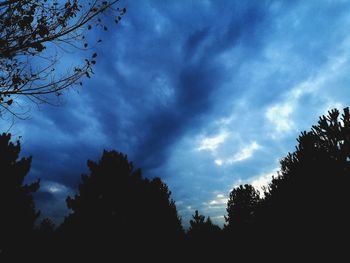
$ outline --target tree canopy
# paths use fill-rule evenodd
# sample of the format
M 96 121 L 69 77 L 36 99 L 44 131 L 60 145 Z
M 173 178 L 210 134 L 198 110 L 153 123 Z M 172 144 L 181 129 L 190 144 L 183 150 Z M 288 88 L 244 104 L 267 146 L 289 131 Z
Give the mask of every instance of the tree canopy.
M 254 222 L 255 212 L 260 200 L 259 190 L 258 192 L 252 185 L 247 184 L 241 185 L 233 189 L 230 194 L 227 204 L 227 212 L 226 223 L 227 223 L 226 227 L 231 229 L 235 228 L 241 228 L 245 225 L 253 224 Z
M 122 254 L 125 250 L 150 248 L 154 246 L 160 246 L 164 249 L 168 248 L 170 242 L 178 242 L 183 233 L 180 219 L 177 213 L 175 203 L 170 197 L 171 193 L 166 185 L 158 178 L 150 179 L 142 178 L 140 170 L 133 168 L 133 164 L 127 160 L 127 156 L 115 151 L 104 151 L 99 162 L 88 161 L 88 165 L 91 175 L 82 175 L 82 182 L 79 187 L 79 194 L 72 198 L 67 197 L 67 206 L 73 211 L 66 219 L 61 228 L 63 235 L 67 235 L 73 243 L 71 247 L 76 249 L 72 254 L 82 250 L 97 251 L 104 254 L 110 251 L 117 251 Z
M 348 222 L 350 218 L 348 209 L 350 199 L 348 194 L 350 158 L 350 118 L 349 109 L 345 108 L 342 117 L 337 109 L 328 112 L 328 116 L 321 116 L 317 124 L 312 127 L 311 131 L 302 133 L 297 140 L 299 144 L 294 152 L 287 155 L 281 162 L 281 169 L 277 177 L 274 177 L 265 192 L 265 197 L 259 212 L 261 227 L 265 229 L 275 229 L 270 234 L 271 240 L 284 240 L 285 244 L 295 240 L 299 249 L 310 248 L 310 243 L 319 249 L 324 248 L 330 249 L 337 247 L 337 251 L 343 247 L 341 239 L 346 237 L 349 232 Z

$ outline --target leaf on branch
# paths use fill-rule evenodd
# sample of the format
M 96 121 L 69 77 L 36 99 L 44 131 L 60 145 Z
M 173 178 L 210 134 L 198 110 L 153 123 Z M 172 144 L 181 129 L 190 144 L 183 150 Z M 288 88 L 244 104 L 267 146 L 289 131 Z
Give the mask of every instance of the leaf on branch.
M 31 26 L 32 21 L 33 23 L 33 16 L 23 16 L 22 20 L 21 20 L 18 22 L 20 27 L 23 29 L 28 28 L 32 27 Z
M 49 34 L 49 31 L 47 27 L 43 25 L 39 25 L 38 28 L 38 35 L 39 33 L 40 37 L 43 37 Z
M 31 47 L 35 49 L 39 52 L 40 52 L 46 48 L 40 43 L 33 43 L 32 42 Z

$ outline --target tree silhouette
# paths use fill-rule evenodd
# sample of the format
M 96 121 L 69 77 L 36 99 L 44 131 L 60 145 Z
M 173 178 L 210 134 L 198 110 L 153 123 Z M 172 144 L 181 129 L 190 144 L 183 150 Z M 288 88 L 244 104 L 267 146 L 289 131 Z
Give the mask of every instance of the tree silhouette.
M 92 67 L 95 63 L 97 54 L 95 53 L 81 64 L 74 67 L 65 74 L 55 74 L 60 52 L 75 49 L 87 50 L 89 46 L 86 33 L 95 26 L 108 30 L 99 15 L 113 8 L 116 17 L 115 22 L 119 21 L 126 10 L 114 7 L 119 0 L 104 1 L 100 0 L 85 1 L 75 0 L 57 1 L 35 0 L 9 0 L 0 2 L 0 114 L 5 111 L 20 116 L 12 107 L 20 102 L 19 98 L 24 97 L 35 103 L 50 102 L 48 95 L 52 94 L 60 96 L 62 91 L 74 85 L 80 84 L 83 76 L 89 77 L 92 73 Z
M 213 242 L 217 241 L 220 236 L 221 232 L 221 230 L 217 225 L 213 224 L 209 216 L 206 220 L 204 216 L 199 214 L 198 210 L 196 210 L 194 215 L 192 215 L 193 220 L 190 220 L 190 226 L 188 231 L 187 234 L 188 237 L 192 243 L 191 245 L 200 247 L 202 250 L 203 246 L 204 246 L 208 245 L 213 246 Z
M 349 236 L 349 192 L 348 187 L 349 183 L 350 131 L 350 124 L 349 109 L 345 107 L 343 115 L 339 119 L 339 111 L 335 109 L 328 112 L 328 116 L 320 117 L 318 124 L 312 127 L 311 132 L 303 132 L 298 139 L 298 145 L 295 152 L 291 153 L 281 161 L 281 170 L 276 178 L 275 176 L 265 192 L 265 196 L 259 214 L 260 228 L 265 230 L 262 235 L 269 235 L 271 242 L 276 243 L 276 249 L 283 251 L 292 247 L 298 254 L 302 251 L 315 255 L 323 255 L 328 251 L 332 251 L 332 255 L 344 255 L 345 249 L 343 240 Z
M 235 228 L 240 228 L 246 225 L 252 225 L 255 221 L 255 213 L 260 200 L 259 190 L 258 192 L 252 185 L 246 184 L 235 188 L 231 191 L 227 205 L 227 217 L 225 217 L 226 223 L 225 228 L 231 230 Z
M 15 143 L 11 143 L 11 134 L 7 134 L 3 133 L 0 137 L 0 207 L 1 211 L 0 222 L 0 258 L 13 257 L 18 254 L 18 251 L 24 251 L 28 245 L 27 243 L 32 233 L 35 220 L 39 215 L 35 208 L 32 194 L 38 190 L 39 186 L 39 181 L 28 184 L 23 183 L 31 165 L 31 157 L 19 159 L 19 154 L 21 149 L 19 140 Z
M 194 215 L 191 217 L 193 218 L 190 222 L 190 227 L 187 233 L 188 234 L 189 238 L 197 240 L 194 242 L 202 242 L 209 239 L 213 238 L 218 235 L 218 234 L 221 230 L 217 225 L 213 224 L 209 216 L 205 221 L 205 216 L 199 214 L 198 210 L 196 210 Z
M 199 214 L 198 210 L 196 210 L 195 213 L 196 214 L 191 217 L 194 219 L 190 220 L 190 224 L 189 233 L 194 232 L 200 232 L 200 229 L 204 227 L 205 225 L 205 216 Z
M 52 220 L 48 218 L 44 218 L 41 222 L 39 226 L 38 225 L 37 230 L 40 234 L 40 235 L 44 236 L 44 239 L 52 235 L 55 229 L 55 225 L 53 221 Z
M 97 163 L 88 160 L 88 166 L 90 170 L 90 175 L 82 175 L 82 182 L 79 187 L 79 193 L 73 198 L 67 197 L 67 206 L 73 211 L 65 220 L 59 231 L 65 240 L 69 240 L 68 246 L 73 250 L 68 252 L 79 257 L 83 256 L 91 257 L 102 255 L 113 258 L 123 255 L 129 257 L 138 255 L 136 251 L 155 254 L 170 248 L 170 242 L 178 242 L 183 233 L 180 219 L 177 214 L 175 203 L 170 197 L 170 192 L 165 184 L 158 177 L 152 180 L 141 178 L 141 170 L 135 170 L 132 164 L 127 160 L 127 156 L 114 151 L 104 151 L 101 160 Z M 127 251 L 133 252 L 128 254 Z
M 30 255 L 33 260 L 44 259 L 48 259 L 57 252 L 57 246 L 55 229 L 55 225 L 52 220 L 48 218 L 44 218 L 40 223 L 40 224 L 35 227 L 34 232 L 33 244 L 27 244 L 31 248 Z M 27 258 L 28 260 L 28 255 Z
M 194 215 L 192 215 L 192 220 L 190 220 L 190 226 L 187 232 L 187 236 L 186 257 L 191 257 L 194 261 L 207 260 L 213 255 L 216 255 L 216 259 L 218 259 L 218 254 L 220 250 L 222 242 L 222 230 L 216 225 L 212 223 L 210 217 L 207 217 L 207 219 L 196 210 Z
M 243 258 L 247 255 L 251 255 L 248 251 L 256 249 L 254 245 L 257 239 L 256 232 L 256 214 L 261 201 L 259 193 L 252 185 L 247 184 L 241 185 L 233 189 L 230 193 L 227 205 L 227 215 L 225 218 L 226 223 L 224 227 L 225 235 L 226 239 L 225 244 L 227 250 L 233 247 L 236 252 L 236 258 Z

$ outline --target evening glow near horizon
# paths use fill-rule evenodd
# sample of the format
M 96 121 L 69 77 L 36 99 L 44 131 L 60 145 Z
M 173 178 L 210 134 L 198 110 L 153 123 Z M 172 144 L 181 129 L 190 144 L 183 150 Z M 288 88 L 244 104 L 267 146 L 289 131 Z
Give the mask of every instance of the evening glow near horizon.
M 279 160 L 295 149 L 297 135 L 304 130 L 309 130 L 322 114 L 335 107 L 339 109 L 350 105 L 350 1 L 309 1 L 169 1 L 124 1 L 119 3 L 128 9 L 119 26 L 111 25 L 107 33 L 101 35 L 103 42 L 97 48 L 98 58 L 93 77 L 84 81 L 83 88 L 65 93 L 65 102 L 61 107 L 44 106 L 32 109 L 30 120 L 16 122 L 10 131 L 16 136 L 22 136 L 22 156 L 33 155 L 30 179 L 41 177 L 41 187 L 36 197 L 43 214 L 59 221 L 66 215 L 65 197 L 75 193 L 82 173 L 87 173 L 86 160 L 99 160 L 103 149 L 122 151 L 148 177 L 159 176 L 169 186 L 185 227 L 196 209 L 223 225 L 227 199 L 231 189 L 239 184 L 250 183 L 259 188 L 266 184 L 279 168 Z M 70 54 L 63 59 L 67 65 L 81 55 Z

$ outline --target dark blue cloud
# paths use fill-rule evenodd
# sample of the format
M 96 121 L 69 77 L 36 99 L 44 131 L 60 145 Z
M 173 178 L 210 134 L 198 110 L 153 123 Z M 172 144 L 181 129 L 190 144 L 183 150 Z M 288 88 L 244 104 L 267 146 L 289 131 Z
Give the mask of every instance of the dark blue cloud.
M 204 4 L 211 7 L 204 7 L 199 3 L 192 3 L 192 6 L 172 9 L 157 2 L 149 9 L 139 4 L 134 13 L 130 5 L 131 13 L 125 30 L 135 30 L 131 35 L 137 32 L 137 36 L 126 39 L 126 43 L 136 41 L 123 55 L 117 55 L 115 63 L 120 59 L 122 64 L 125 68 L 112 68 L 109 63 L 108 68 L 100 68 L 99 72 L 105 70 L 119 80 L 116 85 L 120 86 L 120 92 L 131 112 L 126 113 L 121 119 L 131 119 L 132 124 L 127 128 L 131 130 L 137 130 L 136 139 L 134 146 L 137 150 L 130 149 L 134 152 L 135 159 L 143 168 L 149 169 L 157 167 L 164 162 L 173 143 L 187 131 L 200 126 L 200 122 L 204 121 L 202 117 L 212 109 L 212 105 L 217 102 L 210 98 L 220 89 L 228 73 L 222 65 L 216 61 L 216 57 L 227 49 L 232 48 L 238 43 L 242 44 L 246 42 L 251 44 L 258 27 L 264 16 L 260 4 L 254 7 L 238 6 L 236 13 L 231 14 L 221 23 L 214 23 L 218 19 L 216 15 L 226 11 L 227 6 L 218 6 L 212 3 Z M 164 79 L 169 98 L 164 97 L 157 100 L 153 90 L 157 76 Z M 155 32 L 159 21 L 175 17 L 175 22 L 165 23 L 168 27 L 162 31 L 160 36 Z M 193 13 L 198 8 L 204 8 L 207 15 L 201 14 L 193 17 Z M 191 10 L 189 21 L 179 21 L 178 15 L 185 16 Z M 161 18 L 152 21 L 147 15 L 152 16 L 156 10 Z M 140 8 L 145 15 L 141 21 L 138 13 Z M 123 35 L 130 33 L 126 31 L 120 34 L 121 38 L 120 43 L 124 43 Z M 186 28 L 191 22 L 192 18 L 197 26 Z M 119 108 L 120 114 L 125 114 L 125 110 Z M 110 127 L 113 121 L 104 121 Z M 100 117 L 106 118 L 105 109 Z M 101 49 L 103 58 L 110 54 L 105 54 Z M 165 106 L 163 100 L 170 100 Z M 229 9 L 234 9 L 234 5 L 230 5 Z M 142 114 L 131 114 L 135 111 Z M 130 74 L 128 80 L 125 75 Z M 114 131 L 114 135 L 121 132 Z M 116 50 L 124 50 L 124 47 Z M 116 117 L 114 121 L 118 122 Z

